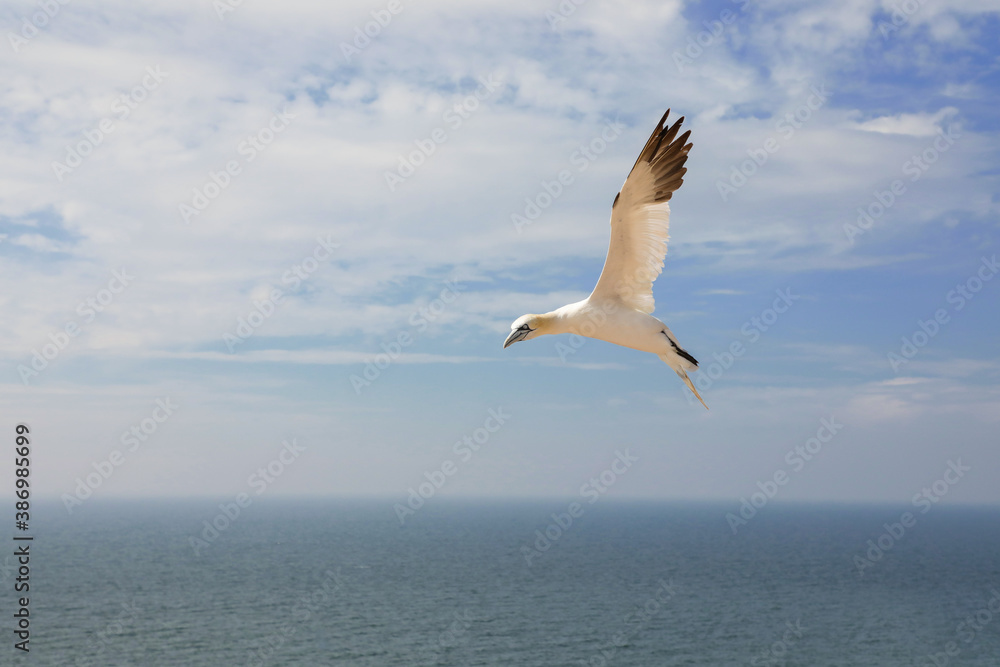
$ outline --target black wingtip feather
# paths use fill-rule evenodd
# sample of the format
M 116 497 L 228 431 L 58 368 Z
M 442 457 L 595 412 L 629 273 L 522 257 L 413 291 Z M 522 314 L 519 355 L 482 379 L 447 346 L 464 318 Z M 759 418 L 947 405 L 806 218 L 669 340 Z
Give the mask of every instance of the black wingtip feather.
M 678 137 L 676 137 L 685 118 L 683 115 L 669 127 L 663 128 L 671 110 L 668 109 L 647 141 L 633 166 L 633 171 L 640 162 L 649 163 L 653 171 L 656 190 L 653 202 L 662 202 L 669 201 L 673 192 L 683 184 L 683 176 L 686 172 L 684 165 L 693 144 L 687 143 L 691 130 L 686 131 Z M 618 196 L 616 196 L 613 207 L 618 203 Z
M 698 362 L 693 356 L 683 349 L 663 330 L 663 335 L 667 338 L 672 348 L 677 354 L 696 366 L 698 366 Z

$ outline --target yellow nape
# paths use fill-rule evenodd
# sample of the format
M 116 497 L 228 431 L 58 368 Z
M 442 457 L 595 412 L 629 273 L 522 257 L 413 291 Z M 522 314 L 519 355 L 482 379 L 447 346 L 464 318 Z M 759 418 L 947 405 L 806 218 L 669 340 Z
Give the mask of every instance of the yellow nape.
M 558 333 L 556 325 L 557 317 L 552 313 L 546 313 L 544 314 L 536 314 L 529 316 L 532 318 L 529 326 L 536 331 L 536 335 Z

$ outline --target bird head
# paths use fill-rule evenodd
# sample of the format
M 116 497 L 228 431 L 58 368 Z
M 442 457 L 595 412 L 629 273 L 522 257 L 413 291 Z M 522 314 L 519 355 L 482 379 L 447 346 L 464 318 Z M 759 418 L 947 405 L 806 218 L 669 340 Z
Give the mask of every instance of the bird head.
M 511 324 L 511 332 L 505 341 L 503 347 L 506 348 L 516 342 L 530 339 L 545 333 L 546 315 L 527 314 L 520 317 Z

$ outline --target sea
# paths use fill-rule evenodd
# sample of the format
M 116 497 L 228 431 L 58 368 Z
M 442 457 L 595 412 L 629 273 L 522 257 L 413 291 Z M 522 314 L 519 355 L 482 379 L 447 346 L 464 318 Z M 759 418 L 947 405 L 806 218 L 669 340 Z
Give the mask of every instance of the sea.
M 57 502 L 33 507 L 30 548 L 28 652 L 15 648 L 20 594 L 13 591 L 19 572 L 13 539 L 0 565 L 7 646 L 0 647 L 0 665 L 169 665 L 518 666 L 522 667 L 731 665 L 882 666 L 1000 665 L 1000 508 L 984 507 L 863 505 L 769 504 L 752 513 L 738 504 L 555 499 L 512 502 L 431 498 L 412 513 L 399 512 L 400 499 L 260 499 L 242 508 L 230 499 L 112 501 L 94 498 L 69 511 Z

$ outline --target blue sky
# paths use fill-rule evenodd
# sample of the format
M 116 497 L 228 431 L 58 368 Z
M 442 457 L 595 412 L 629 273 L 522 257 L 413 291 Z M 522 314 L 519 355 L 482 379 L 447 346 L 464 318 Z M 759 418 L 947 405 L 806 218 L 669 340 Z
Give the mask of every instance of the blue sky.
M 510 497 L 572 495 L 627 447 L 640 461 L 608 493 L 621 497 L 713 499 L 739 503 L 831 418 L 844 425 L 780 491 L 780 500 L 908 501 L 957 458 L 972 469 L 947 495 L 950 502 L 999 503 L 1000 360 L 996 351 L 1000 279 L 993 280 L 1000 207 L 998 2 L 782 2 L 441 2 L 240 4 L 181 2 L 68 4 L 46 17 L 35 3 L 9 2 L 0 13 L 6 41 L 0 52 L 0 270 L 3 274 L 0 394 L 6 427 L 28 422 L 39 440 L 32 466 L 38 493 L 62 497 L 121 453 L 92 496 L 231 496 L 291 438 L 306 447 L 267 487 L 267 494 L 374 495 L 400 500 L 448 460 L 458 467 L 435 494 Z M 685 118 L 693 144 L 684 186 L 672 200 L 670 253 L 654 291 L 658 315 L 702 364 L 696 380 L 711 412 L 690 401 L 677 377 L 655 357 L 600 342 L 548 337 L 500 349 L 511 321 L 585 297 L 596 282 L 606 253 L 610 203 L 659 116 L 668 107 Z M 454 444 L 477 434 L 487 438 L 466 461 Z M 904 363 L 891 362 L 915 336 L 922 343 Z M 136 427 L 145 436 L 132 452 L 121 435 Z M 503 424 L 487 434 L 489 411 L 503 409 Z M 533 202 L 540 207 L 529 225 L 514 224 Z M 783 313 L 771 311 L 779 292 L 791 296 Z M 560 171 L 572 178 L 553 198 Z

